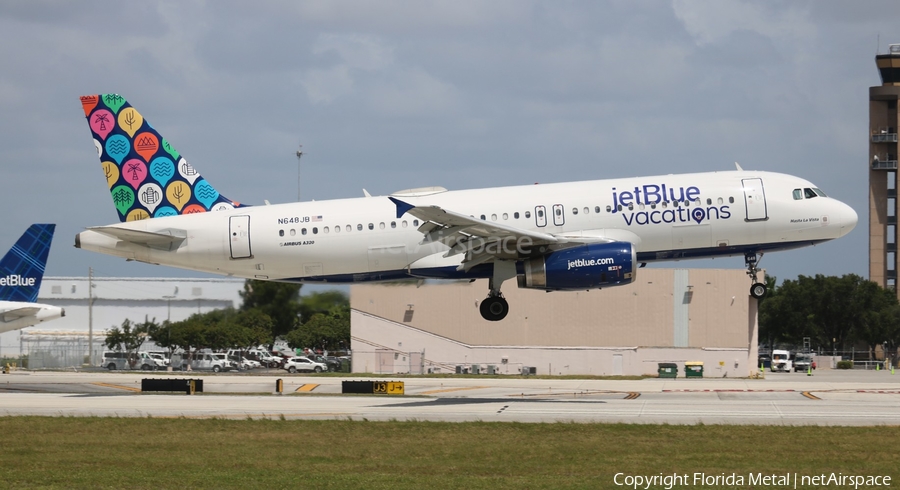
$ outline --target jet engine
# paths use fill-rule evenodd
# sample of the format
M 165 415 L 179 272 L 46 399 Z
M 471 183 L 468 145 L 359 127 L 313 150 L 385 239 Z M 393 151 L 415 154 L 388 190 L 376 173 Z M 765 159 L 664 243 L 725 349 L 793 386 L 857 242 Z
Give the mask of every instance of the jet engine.
M 520 288 L 540 289 L 549 291 L 560 290 L 585 290 L 595 288 L 628 284 L 634 281 L 635 275 L 636 252 L 632 243 L 620 241 L 591 244 L 555 251 L 545 255 L 524 260 L 524 274 L 518 275 L 518 284 Z

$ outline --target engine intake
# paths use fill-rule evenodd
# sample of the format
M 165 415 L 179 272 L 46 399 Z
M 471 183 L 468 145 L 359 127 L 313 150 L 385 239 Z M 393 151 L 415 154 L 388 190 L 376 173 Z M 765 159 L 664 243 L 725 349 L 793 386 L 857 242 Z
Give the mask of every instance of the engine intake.
M 520 288 L 527 288 L 547 290 L 583 290 L 607 286 L 627 285 L 635 280 L 636 252 L 632 243 L 619 241 L 597 244 L 591 244 L 557 251 L 524 261 L 524 274 L 518 275 L 518 284 Z

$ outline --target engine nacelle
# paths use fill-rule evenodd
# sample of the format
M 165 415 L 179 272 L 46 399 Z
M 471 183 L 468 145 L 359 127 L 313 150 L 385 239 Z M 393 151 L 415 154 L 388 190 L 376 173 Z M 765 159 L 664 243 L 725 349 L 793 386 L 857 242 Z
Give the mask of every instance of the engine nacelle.
M 518 276 L 519 287 L 548 290 L 584 290 L 601 287 L 629 284 L 635 280 L 636 252 L 632 243 L 622 241 L 586 245 L 552 252 L 546 255 L 529 259 L 524 262 L 524 274 Z

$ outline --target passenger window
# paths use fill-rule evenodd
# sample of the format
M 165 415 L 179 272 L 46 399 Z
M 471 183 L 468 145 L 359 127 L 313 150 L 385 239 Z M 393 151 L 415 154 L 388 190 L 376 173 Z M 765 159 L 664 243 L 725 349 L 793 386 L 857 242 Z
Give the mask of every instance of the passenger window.
M 373 223 L 369 223 L 368 226 L 369 231 L 374 230 L 374 225 Z
M 606 211 L 609 212 L 613 211 L 612 210 L 611 206 L 609 205 L 606 206 Z
M 496 214 L 492 214 L 491 217 L 492 221 L 496 221 L 497 220 L 497 216 Z
M 480 214 L 480 219 L 482 220 L 486 220 L 486 217 L 483 213 L 481 216 Z
M 525 214 L 525 218 L 527 219 L 531 217 L 531 215 L 530 211 L 526 211 Z
M 312 231 L 313 234 L 317 234 L 318 232 L 318 228 L 313 226 Z
M 734 203 L 734 197 L 729 197 L 729 203 Z
M 291 229 L 290 232 L 290 236 L 294 236 L 296 235 L 296 231 L 295 229 Z
M 555 211 L 556 216 L 561 216 L 562 214 L 562 210 L 560 208 L 556 208 Z
M 718 199 L 717 197 L 717 204 L 722 205 L 724 201 L 723 202 L 723 198 L 719 197 Z
M 396 227 L 396 222 L 392 221 L 390 225 L 392 229 L 395 229 Z
M 329 233 L 329 226 L 328 228 L 327 226 L 323 228 L 323 232 L 326 234 Z
M 284 236 L 284 230 L 279 230 L 279 236 L 282 237 Z
M 406 220 L 403 220 L 401 223 L 402 228 L 407 228 L 408 226 L 408 224 Z
M 588 207 L 584 207 L 583 210 L 584 214 L 589 214 L 589 209 Z
M 628 208 L 631 212 L 634 208 L 634 205 L 633 204 L 629 204 L 628 207 Z
M 519 219 L 519 212 L 514 212 L 513 216 L 515 220 L 516 219 Z
M 812 189 L 808 188 L 804 188 L 804 197 L 808 199 L 817 197 L 817 195 Z
M 578 213 L 578 208 L 573 208 L 572 210 L 572 214 L 575 215 L 579 214 Z
M 594 211 L 599 214 L 601 211 L 601 210 L 600 206 L 595 206 Z M 609 206 L 607 206 L 607 211 L 610 211 Z
M 414 227 L 418 227 L 419 226 L 419 222 L 416 218 L 414 221 L 413 219 L 413 225 Z
M 503 213 L 502 215 L 502 219 L 504 220 L 508 220 L 509 215 L 507 214 L 509 213 Z
M 656 203 L 652 203 L 654 204 L 651 204 L 651 209 L 656 209 Z
M 544 211 L 542 210 L 537 210 L 537 217 L 542 218 L 544 217 Z
M 794 189 L 792 192 L 794 201 L 795 200 L 802 200 L 803 198 L 803 194 L 801 190 L 802 189 Z
M 712 204 L 712 200 L 711 198 L 707 198 L 707 205 L 711 205 Z
M 618 211 L 622 211 L 623 208 L 621 204 L 620 203 L 617 207 L 617 209 Z
M 384 230 L 385 228 L 385 224 L 384 222 L 380 222 L 379 225 L 379 229 Z
M 308 229 L 304 228 L 300 230 L 302 235 L 306 235 L 307 234 L 307 230 Z
M 351 232 L 352 230 L 352 226 L 350 225 L 346 225 L 345 229 L 347 232 Z
M 340 233 L 341 229 L 341 227 L 336 225 L 334 229 L 335 233 Z
M 358 231 L 362 231 L 363 229 L 363 225 L 358 223 L 357 228 Z

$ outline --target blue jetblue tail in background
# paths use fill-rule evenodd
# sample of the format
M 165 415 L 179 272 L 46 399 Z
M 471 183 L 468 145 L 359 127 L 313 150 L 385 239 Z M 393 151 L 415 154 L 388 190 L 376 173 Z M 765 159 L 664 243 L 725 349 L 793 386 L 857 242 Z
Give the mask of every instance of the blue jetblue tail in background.
M 55 224 L 33 224 L 25 232 L 0 262 L 0 301 L 28 302 L 33 304 L 37 299 L 55 229 Z

